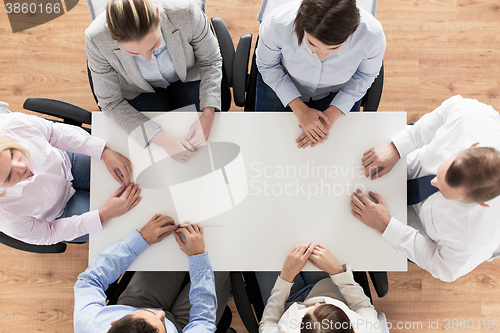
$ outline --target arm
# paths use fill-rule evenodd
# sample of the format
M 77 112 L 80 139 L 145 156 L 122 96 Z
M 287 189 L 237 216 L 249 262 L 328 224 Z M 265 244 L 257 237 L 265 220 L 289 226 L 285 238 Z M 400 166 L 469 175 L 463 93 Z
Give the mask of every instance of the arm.
M 362 98 L 375 79 L 378 75 L 382 64 L 382 60 L 385 52 L 386 42 L 383 32 L 381 31 L 372 45 L 372 49 L 367 58 L 362 60 L 353 76 L 351 78 L 342 88 L 332 100 L 331 105 L 336 107 L 346 115 L 351 109 L 355 102 Z
M 86 270 L 80 274 L 74 288 L 75 303 L 74 312 L 74 327 L 83 332 L 88 325 L 90 325 L 89 318 L 95 318 L 97 314 L 106 306 L 106 297 L 105 292 L 109 285 L 120 277 L 121 274 L 126 271 L 135 258 L 143 252 L 149 245 L 141 236 L 138 231 L 135 230 L 123 240 L 109 247 L 100 253 Z
M 410 260 L 429 272 L 435 277 L 445 282 L 451 282 L 473 270 L 478 265 L 489 257 L 480 258 L 481 255 L 478 249 L 453 248 L 446 242 L 436 242 L 421 233 L 415 229 L 402 223 L 395 218 L 391 218 L 390 222 L 382 236 L 386 240 L 400 253 L 404 254 Z
M 200 107 L 208 116 L 213 115 L 214 108 L 221 109 L 221 89 L 220 91 L 222 76 L 222 59 L 217 40 L 211 31 L 210 24 L 207 17 L 202 11 L 198 5 L 192 2 L 191 11 L 193 26 L 193 35 L 190 43 L 193 48 L 197 66 L 199 67 L 201 80 L 200 83 Z
M 275 285 L 271 292 L 271 295 L 268 300 L 263 313 L 261 321 L 259 325 L 259 333 L 270 333 L 278 331 L 278 323 L 285 311 L 285 303 L 289 296 L 291 288 L 294 284 L 286 281 L 279 276 L 276 281 Z
M 345 272 L 333 275 L 331 277 L 332 282 L 338 286 L 340 292 L 346 301 L 349 308 L 354 311 L 366 320 L 368 320 L 373 323 L 378 323 L 377 312 L 374 308 L 369 299 L 364 293 L 362 287 L 358 283 L 354 281 L 351 269 L 347 269 Z M 367 327 L 369 325 L 361 325 Z
M 3 226 L 4 231 L 12 237 L 31 244 L 42 245 L 48 245 L 55 244 L 62 241 L 69 241 L 86 234 L 103 230 L 98 210 L 94 210 L 81 215 L 77 215 L 66 218 L 50 221 L 27 216 L 18 217 L 14 219 L 7 225 Z
M 294 100 L 302 96 L 284 69 L 281 61 L 282 55 L 281 51 L 283 40 L 277 34 L 273 15 L 269 15 L 261 24 L 259 30 L 259 42 L 256 51 L 256 61 L 258 69 L 265 83 L 274 90 L 284 106 L 288 105 Z M 290 30 L 290 33 L 294 32 Z
M 454 96 L 445 101 L 437 108 L 433 111 L 425 115 L 412 126 L 410 126 L 391 139 L 397 149 L 401 157 L 405 156 L 419 148 L 430 143 L 434 138 L 437 132 L 452 116 L 454 111 L 458 111 L 457 105 L 464 99 L 460 96 Z
M 216 329 L 215 323 L 217 306 L 217 300 L 215 290 L 215 282 L 213 272 L 210 263 L 208 253 L 204 254 L 189 256 L 191 288 L 190 286 L 189 300 L 191 304 L 190 317 L 189 322 L 182 332 L 194 331 L 192 332 L 214 332 Z
M 101 53 L 87 30 L 86 30 L 85 37 L 86 53 L 89 67 L 91 74 L 95 93 L 99 102 L 99 105 L 104 113 L 135 139 L 142 147 L 146 147 L 149 143 L 151 139 L 160 129 L 160 125 L 151 120 L 139 112 L 128 103 L 124 98 L 121 91 L 119 74 L 115 70 Z

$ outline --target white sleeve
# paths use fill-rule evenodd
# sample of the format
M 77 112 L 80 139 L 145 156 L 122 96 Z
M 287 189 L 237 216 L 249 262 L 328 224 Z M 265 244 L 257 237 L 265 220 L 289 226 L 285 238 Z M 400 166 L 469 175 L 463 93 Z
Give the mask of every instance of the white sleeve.
M 401 132 L 391 139 L 400 154 L 401 158 L 421 147 L 428 144 L 433 140 L 438 129 L 445 124 L 454 110 L 459 110 L 455 107 L 464 99 L 458 95 L 445 100 L 437 109 L 425 115 L 412 126 L 408 126 Z

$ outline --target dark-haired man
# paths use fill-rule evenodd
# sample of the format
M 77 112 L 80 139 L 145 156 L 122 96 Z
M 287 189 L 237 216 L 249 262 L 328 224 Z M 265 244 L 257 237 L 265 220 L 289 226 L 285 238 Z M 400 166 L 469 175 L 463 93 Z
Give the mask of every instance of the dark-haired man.
M 439 190 L 427 196 L 420 195 L 421 203 L 409 202 L 407 226 L 391 216 L 383 199 L 377 194 L 369 192 L 375 203 L 359 191 L 351 196 L 352 214 L 365 224 L 382 233 L 382 237 L 412 261 L 443 281 L 450 282 L 468 273 L 481 263 L 490 258 L 500 245 L 500 166 L 500 115 L 492 107 L 471 99 L 453 96 L 432 112 L 423 116 L 414 126 L 409 126 L 393 138 L 391 143 L 374 147 L 364 153 L 362 161 L 366 176 L 375 179 L 388 173 L 400 158 L 407 157 L 407 179 L 419 179 L 407 185 L 421 181 L 419 193 L 425 193 L 425 188 Z
M 124 239 L 101 252 L 86 271 L 80 274 L 74 289 L 75 294 L 74 327 L 76 333 L 114 332 L 129 333 L 170 332 L 214 332 L 216 323 L 225 307 L 230 290 L 228 272 L 218 273 L 215 279 L 204 243 L 202 227 L 196 224 L 178 227 L 170 217 L 156 215 L 139 231 L 135 230 Z M 182 251 L 188 255 L 190 268 L 189 276 L 190 283 L 185 272 L 136 272 L 129 284 L 118 300 L 118 305 L 106 305 L 105 289 L 128 268 L 135 258 L 151 245 L 159 242 L 173 233 Z M 181 239 L 180 234 L 184 236 L 185 242 Z

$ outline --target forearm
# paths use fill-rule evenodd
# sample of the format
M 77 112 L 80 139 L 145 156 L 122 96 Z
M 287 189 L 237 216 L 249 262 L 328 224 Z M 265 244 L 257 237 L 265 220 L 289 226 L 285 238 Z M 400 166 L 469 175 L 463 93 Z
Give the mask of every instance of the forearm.
M 203 253 L 205 254 L 189 256 L 190 270 L 190 276 L 191 284 L 189 296 L 189 300 L 191 304 L 190 317 L 189 324 L 185 327 L 184 332 L 192 330 L 201 330 L 209 332 L 215 331 L 215 325 L 217 305 L 217 300 L 215 290 L 215 282 L 212 268 L 209 260 L 208 253 Z
M 287 282 L 279 276 L 274 287 L 271 292 L 271 295 L 267 301 L 266 307 L 265 307 L 259 327 L 259 333 L 267 333 L 276 332 L 278 328 L 278 323 L 285 310 L 285 303 L 289 296 L 291 287 L 292 287 L 293 283 Z

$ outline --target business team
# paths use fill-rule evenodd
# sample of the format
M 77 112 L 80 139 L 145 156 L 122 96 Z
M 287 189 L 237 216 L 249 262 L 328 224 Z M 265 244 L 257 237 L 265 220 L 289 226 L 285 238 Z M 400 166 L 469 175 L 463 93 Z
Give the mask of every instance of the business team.
M 383 198 L 375 193 L 353 192 L 350 203 L 353 216 L 377 231 L 399 252 L 442 281 L 454 281 L 491 257 L 500 245 L 500 221 L 496 218 L 500 209 L 500 115 L 491 106 L 456 95 L 393 138 L 390 143 L 369 149 L 360 157 L 366 176 L 374 180 L 387 174 L 400 158 L 406 158 L 408 182 L 408 226 L 391 217 Z M 162 147 L 176 161 L 186 163 L 208 140 L 215 111 L 220 109 L 221 55 L 207 18 L 192 0 L 111 0 L 104 13 L 97 17 L 85 33 L 86 53 L 96 95 L 102 110 L 145 148 L 152 142 Z M 88 233 L 102 230 L 102 224 L 133 209 L 141 200 L 139 186 L 130 182 L 131 165 L 129 160 L 106 146 L 106 142 L 77 128 L 18 113 L 12 113 L 2 104 L 0 118 L 0 186 L 5 190 L 0 196 L 0 230 L 6 234 L 33 244 L 52 244 L 60 241 L 85 240 Z M 268 111 L 294 111 L 304 132 L 296 141 L 300 148 L 313 147 L 326 140 L 335 120 L 359 109 L 359 102 L 378 74 L 386 45 L 382 26 L 374 17 L 356 6 L 355 0 L 301 0 L 288 3 L 276 9 L 261 23 L 259 44 L 256 53 L 259 72 L 257 88 L 256 109 Z M 139 231 L 134 231 L 122 241 L 104 250 L 78 279 L 75 288 L 74 332 L 120 332 L 213 331 L 229 298 L 230 285 L 227 271 L 213 273 L 204 245 L 202 227 L 195 224 L 180 227 L 169 217 L 156 215 Z M 260 281 L 267 302 L 260 328 L 260 332 L 291 331 L 317 332 L 314 324 L 326 319 L 341 326 L 356 321 L 363 323 L 342 332 L 379 332 L 375 310 L 359 285 L 353 280 L 349 265 L 341 265 L 330 251 L 321 244 L 307 243 L 294 247 L 285 260 L 282 270 L 269 279 Z M 189 259 L 190 272 L 138 272 L 115 306 L 107 306 L 104 291 L 148 247 L 172 234 Z M 171 110 L 194 103 L 203 115 L 191 126 L 187 138 L 179 138 L 163 132 L 158 124 L 142 115 L 141 110 Z M 111 174 L 122 185 L 99 211 L 89 211 L 90 156 L 102 159 Z M 323 274 L 300 272 L 308 260 L 321 270 Z M 328 332 L 341 331 L 334 326 Z

